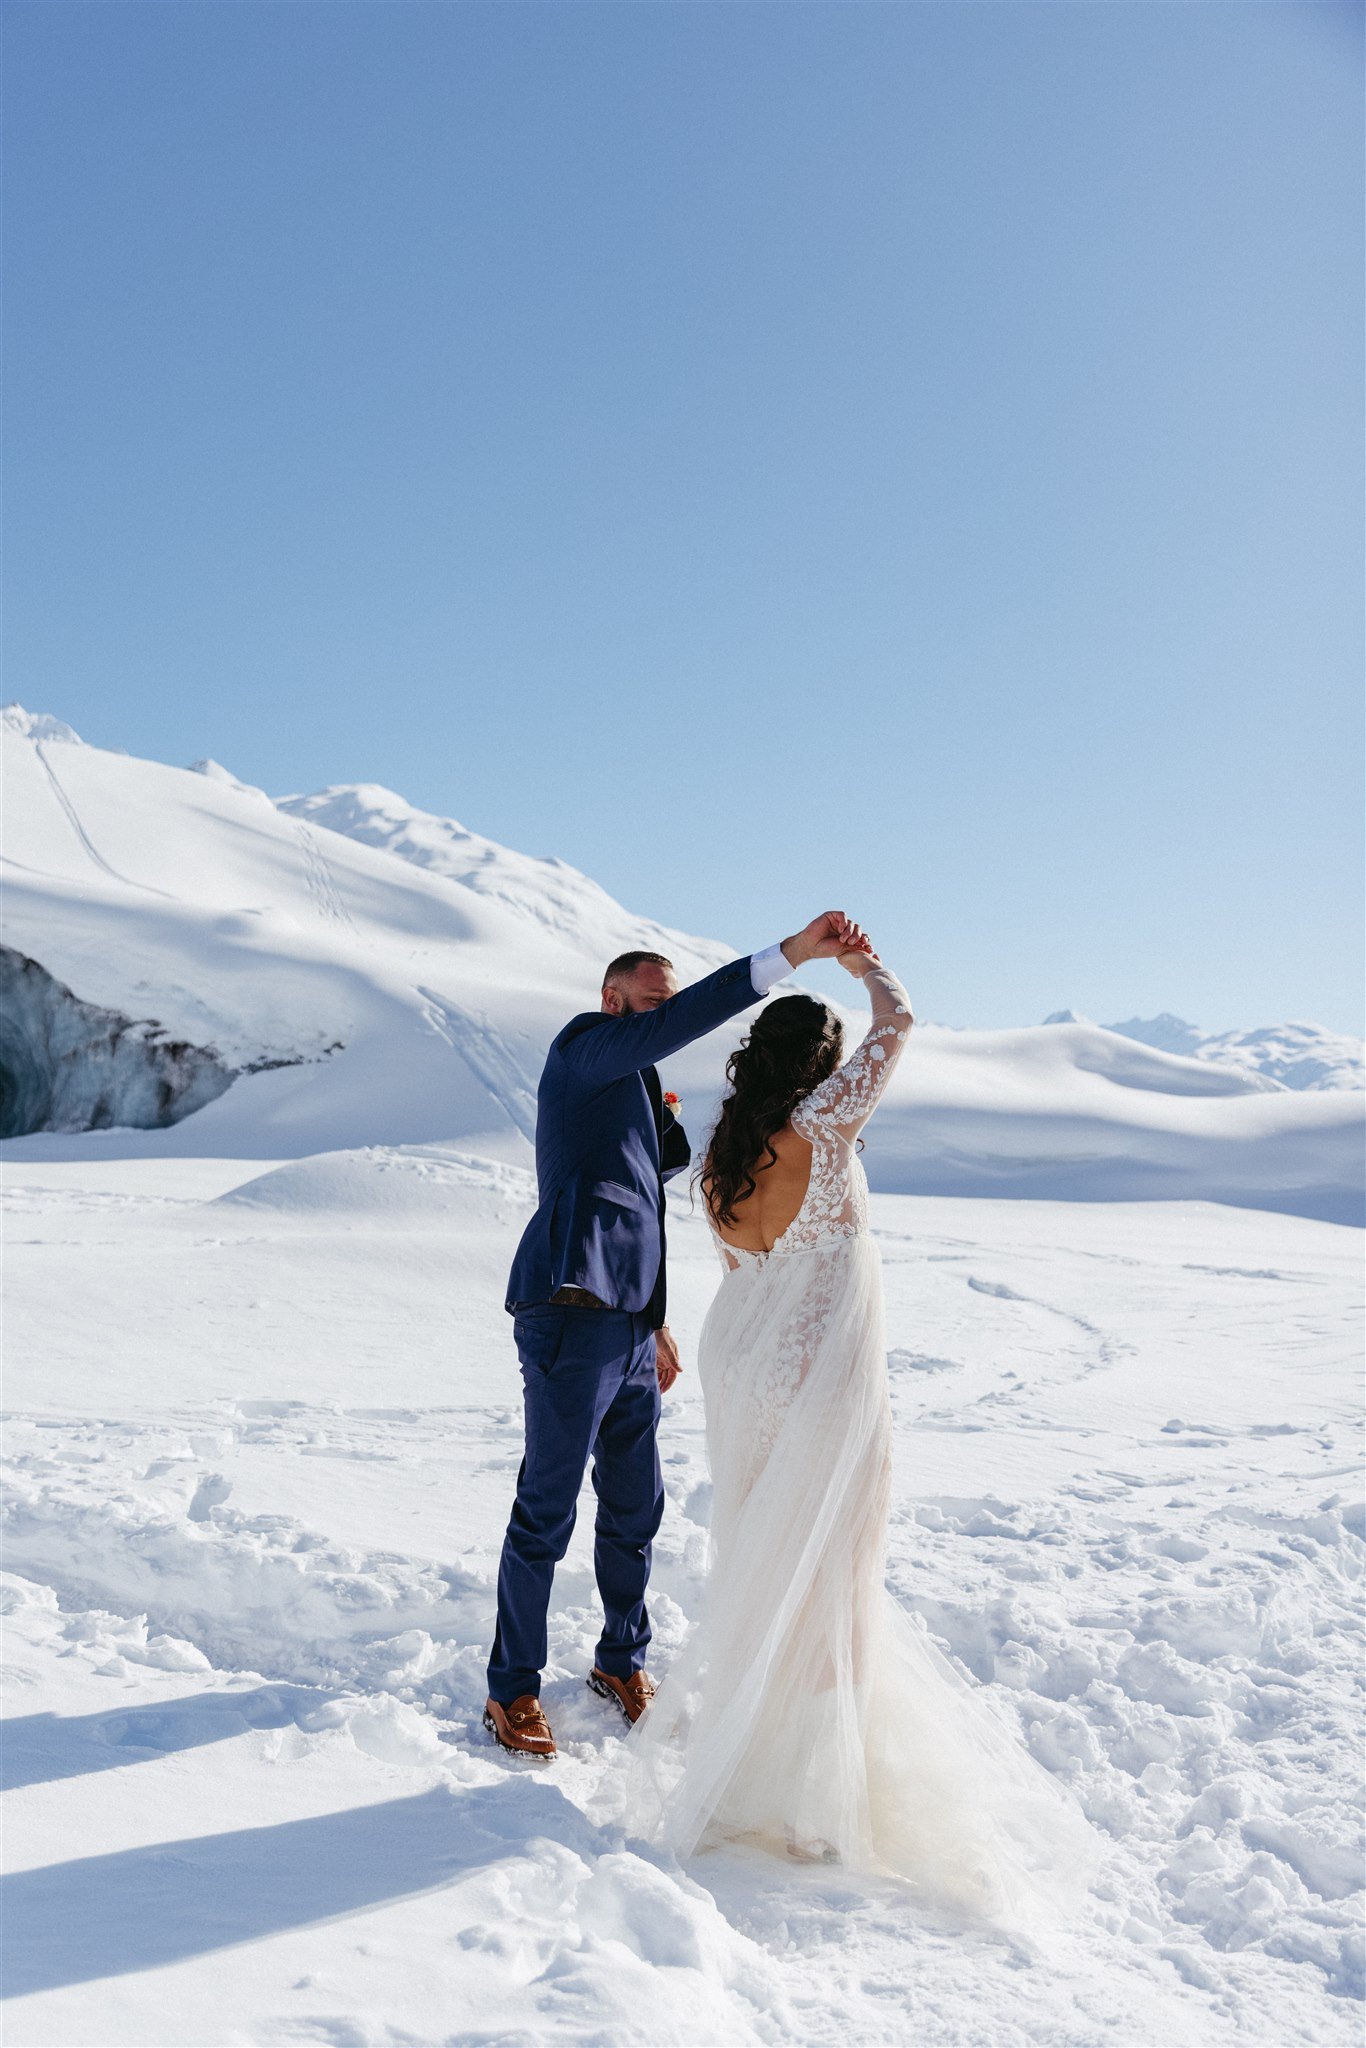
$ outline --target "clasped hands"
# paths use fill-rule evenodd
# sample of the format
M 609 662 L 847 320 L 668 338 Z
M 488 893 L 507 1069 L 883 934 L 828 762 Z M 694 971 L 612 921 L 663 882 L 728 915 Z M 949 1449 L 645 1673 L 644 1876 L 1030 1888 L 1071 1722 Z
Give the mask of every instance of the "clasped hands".
M 841 911 L 828 911 L 815 918 L 799 933 L 782 941 L 782 951 L 792 966 L 797 967 L 813 959 L 832 958 L 857 978 L 862 978 L 872 966 L 881 964 L 869 938 L 860 926 Z

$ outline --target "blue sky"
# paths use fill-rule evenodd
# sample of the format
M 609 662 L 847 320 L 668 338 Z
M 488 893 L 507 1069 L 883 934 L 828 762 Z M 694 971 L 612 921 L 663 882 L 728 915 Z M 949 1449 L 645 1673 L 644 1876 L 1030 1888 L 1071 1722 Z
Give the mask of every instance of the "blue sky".
M 7 12 L 7 696 L 67 718 L 89 740 L 180 763 L 208 754 L 276 794 L 369 779 L 525 851 L 560 853 L 642 912 L 751 947 L 836 901 L 863 918 L 929 1018 L 980 1025 L 1029 1022 L 1064 1004 L 1102 1020 L 1171 1008 L 1213 1029 L 1299 1017 L 1362 1028 L 1361 10 L 1338 6 L 1045 0 L 976 4 L 153 4 L 12 0 Z

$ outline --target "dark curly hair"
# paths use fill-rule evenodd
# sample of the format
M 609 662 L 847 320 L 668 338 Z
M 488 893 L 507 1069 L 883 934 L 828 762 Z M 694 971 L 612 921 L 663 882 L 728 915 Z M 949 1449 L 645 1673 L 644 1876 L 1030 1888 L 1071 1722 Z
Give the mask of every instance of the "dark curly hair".
M 698 1177 L 709 1210 L 716 1222 L 735 1224 L 734 1206 L 756 1191 L 755 1170 L 766 1151 L 765 1165 L 775 1164 L 777 1156 L 769 1140 L 786 1125 L 795 1107 L 841 1063 L 844 1032 L 838 1015 L 817 999 L 795 993 L 771 1003 L 758 1016 L 748 1036 L 728 1060 L 726 1071 L 732 1090 L 725 1099 Z

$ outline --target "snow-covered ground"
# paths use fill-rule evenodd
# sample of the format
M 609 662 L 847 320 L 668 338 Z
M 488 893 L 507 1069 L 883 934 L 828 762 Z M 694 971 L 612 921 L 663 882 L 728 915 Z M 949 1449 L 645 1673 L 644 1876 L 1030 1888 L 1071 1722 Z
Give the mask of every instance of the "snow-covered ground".
M 596 1631 L 588 1510 L 557 1582 L 546 1698 L 564 1753 L 548 1771 L 507 1763 L 479 1728 L 497 1554 L 519 1457 L 519 1384 L 500 1287 L 531 1188 L 521 1168 L 433 1145 L 377 1148 L 282 1164 L 213 1158 L 10 1165 L 7 1172 L 8 1418 L 7 2039 L 13 2043 L 948 2043 L 1265 2044 L 1356 2041 L 1362 1976 L 1358 1772 L 1361 1537 L 1355 1370 L 1360 1233 L 1323 1222 L 1200 1203 L 1083 1204 L 879 1196 L 898 1449 L 889 1574 L 894 1589 L 1018 1720 L 1036 1754 L 1075 1786 L 1113 1846 L 1092 1910 L 1040 1955 L 923 1919 L 885 1888 L 737 1855 L 703 1855 L 682 1871 L 633 1840 L 618 1803 L 622 1723 L 582 1684 Z M 654 1570 L 657 1663 L 662 1669 L 698 1598 L 707 1504 L 698 1390 L 690 1373 L 668 1405 L 662 1443 L 671 1500 Z M 699 1221 L 673 1196 L 674 1316 L 688 1354 L 716 1276 Z
M 38 1090 L 58 1069 L 71 1124 L 115 1081 L 81 1046 L 193 1047 L 238 1071 L 228 1090 L 167 1128 L 49 1129 L 3 1143 L 6 1320 L 6 2040 L 27 2044 L 447 2044 L 878 2043 L 1206 2048 L 1356 2041 L 1363 1979 L 1359 1678 L 1363 1537 L 1360 1452 L 1361 1093 L 1285 1085 L 1257 1066 L 1152 1048 L 1083 1020 L 988 1033 L 920 1025 L 866 1150 L 887 1282 L 898 1467 L 888 1569 L 894 1591 L 993 1694 L 1044 1763 L 1073 1785 L 1111 1846 L 1089 1911 L 1036 1952 L 924 1917 L 893 1889 L 733 1851 L 677 1866 L 634 1838 L 621 1802 L 622 1723 L 582 1685 L 597 1627 L 588 1511 L 557 1581 L 546 1697 L 563 1752 L 548 1771 L 506 1760 L 479 1727 L 498 1552 L 520 1454 L 520 1383 L 501 1300 L 511 1250 L 532 1201 L 529 1137 L 543 1046 L 619 947 L 661 944 L 691 977 L 732 949 L 642 924 L 572 869 L 503 850 L 369 785 L 276 803 L 210 762 L 193 772 L 86 747 L 56 721 L 11 712 L 6 729 L 6 943 L 49 977 L 11 1019 L 0 1062 Z M 698 1602 L 709 1502 L 694 1372 L 669 1397 L 662 1441 L 670 1498 L 653 1580 L 656 1668 L 665 1667 Z M 687 1363 L 718 1272 L 685 1189 L 671 1192 L 671 1305 Z M 732 1038 L 720 1032 L 671 1066 L 698 1136 Z M 140 1068 L 123 1107 L 147 1102 Z

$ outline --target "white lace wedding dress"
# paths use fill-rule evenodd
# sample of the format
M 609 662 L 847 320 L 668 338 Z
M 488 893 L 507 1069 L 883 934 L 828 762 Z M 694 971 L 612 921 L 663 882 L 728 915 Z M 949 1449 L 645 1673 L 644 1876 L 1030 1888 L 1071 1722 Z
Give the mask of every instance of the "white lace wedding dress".
M 881 1260 L 867 1222 L 867 1182 L 855 1146 L 904 1045 L 912 1022 L 907 992 L 885 967 L 867 974 L 873 1022 L 857 1052 L 798 1106 L 791 1124 L 812 1146 L 810 1182 L 799 1212 L 769 1252 L 743 1252 L 714 1235 L 725 1274 L 701 1333 L 698 1360 L 713 1488 L 707 1586 L 699 1620 L 629 1739 L 628 1824 L 682 1854 L 744 1839 L 786 1855 L 904 1879 L 926 1902 L 1003 1924 L 1028 1925 L 1084 1893 L 1098 1840 L 1071 1793 L 1038 1764 L 981 1687 L 957 1671 L 884 1586 L 884 1560 L 892 1465 Z

